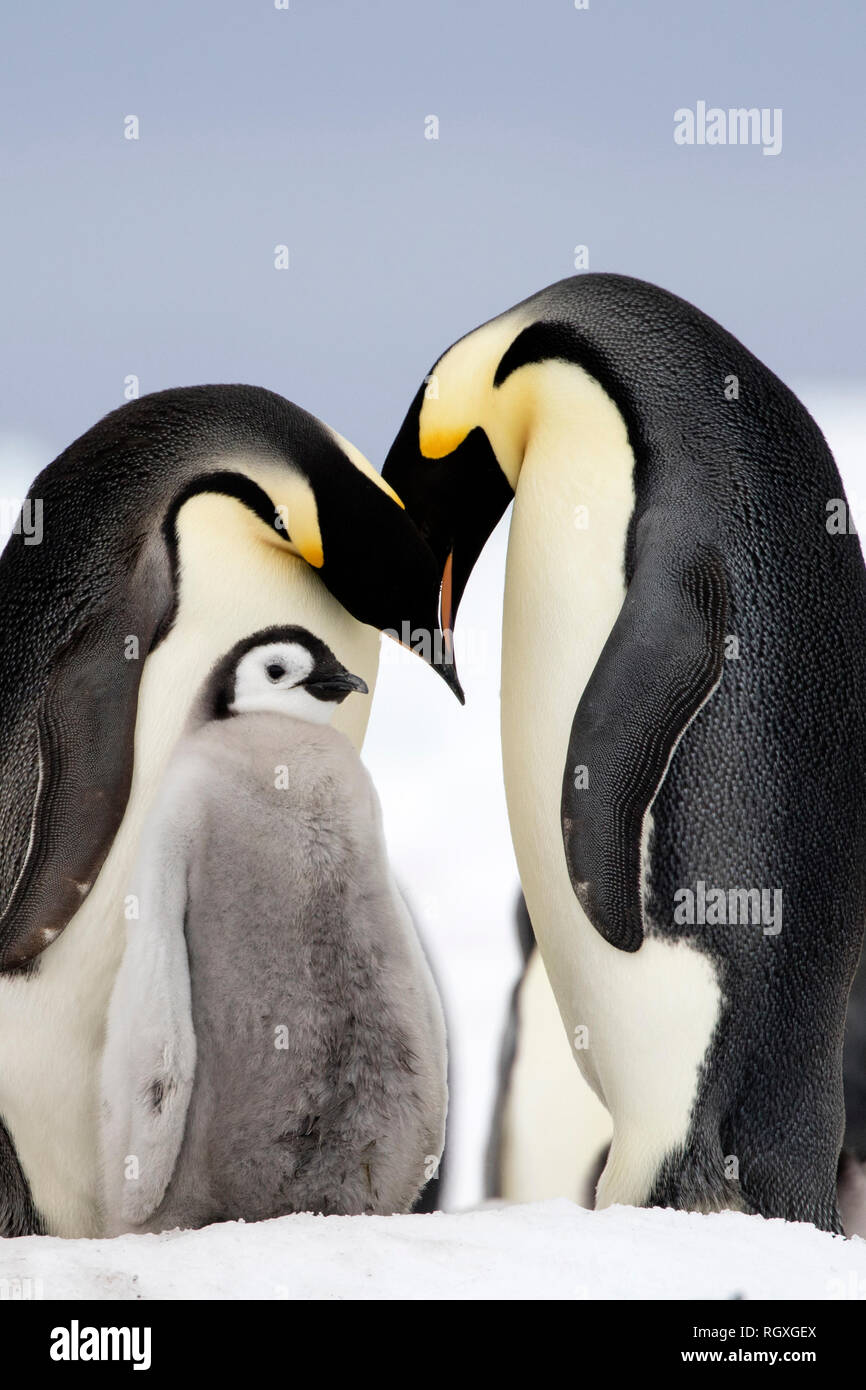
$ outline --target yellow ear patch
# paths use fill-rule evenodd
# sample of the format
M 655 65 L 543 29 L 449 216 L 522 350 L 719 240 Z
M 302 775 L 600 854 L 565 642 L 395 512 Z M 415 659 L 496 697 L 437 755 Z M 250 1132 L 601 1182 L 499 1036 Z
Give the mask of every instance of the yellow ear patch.
M 464 428 L 438 429 L 434 427 L 424 428 L 422 423 L 419 433 L 419 445 L 422 456 L 431 459 L 441 459 L 454 451 L 465 439 L 469 432 L 469 427 Z
M 453 453 L 476 427 L 486 428 L 488 419 L 495 415 L 500 401 L 493 385 L 497 364 L 528 321 L 524 310 L 512 310 L 480 327 L 455 344 L 439 359 L 428 378 L 419 416 L 419 447 L 422 458 L 441 459 Z
M 272 468 L 267 466 L 245 465 L 243 471 L 267 492 L 274 506 L 281 529 L 263 533 L 269 542 L 278 546 L 286 545 L 314 568 L 321 568 L 325 563 L 315 495 L 308 481 L 301 474 L 281 468 Z
M 321 568 L 324 563 L 324 556 L 321 541 L 317 534 L 310 532 L 299 535 L 297 522 L 293 523 L 292 540 L 304 560 L 314 568 Z

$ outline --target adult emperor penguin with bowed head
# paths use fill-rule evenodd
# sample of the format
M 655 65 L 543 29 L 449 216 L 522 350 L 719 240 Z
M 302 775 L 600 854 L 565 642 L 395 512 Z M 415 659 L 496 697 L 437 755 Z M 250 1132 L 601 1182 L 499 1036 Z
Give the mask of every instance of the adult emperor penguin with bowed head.
M 396 629 L 416 597 L 414 623 L 435 624 L 436 566 L 397 498 L 354 447 L 306 412 L 271 392 L 246 386 L 202 386 L 155 393 L 120 408 L 83 435 L 37 478 L 29 495 L 42 503 L 44 537 L 37 546 L 14 534 L 0 558 L 0 891 L 0 1234 L 94 1235 L 99 1233 L 96 1085 L 108 1000 L 123 941 L 129 877 L 142 825 L 205 669 L 248 633 L 276 623 L 302 623 L 373 691 L 381 628 Z M 368 718 L 369 696 L 361 695 L 337 712 L 334 723 L 359 747 Z
M 415 398 L 383 469 L 434 550 L 442 573 L 442 624 L 448 630 L 477 555 L 513 496 L 503 627 L 502 743 L 510 821 L 527 904 L 576 1061 L 613 1117 L 613 1141 L 597 1194 L 598 1203 L 660 1204 L 699 1210 L 734 1208 L 838 1229 L 836 1170 L 843 1125 L 841 1055 L 845 1005 L 866 917 L 866 578 L 858 538 L 830 524 L 844 494 L 832 456 L 817 426 L 791 392 L 728 332 L 682 299 L 636 279 L 607 274 L 576 277 L 551 286 L 458 341 L 439 359 Z

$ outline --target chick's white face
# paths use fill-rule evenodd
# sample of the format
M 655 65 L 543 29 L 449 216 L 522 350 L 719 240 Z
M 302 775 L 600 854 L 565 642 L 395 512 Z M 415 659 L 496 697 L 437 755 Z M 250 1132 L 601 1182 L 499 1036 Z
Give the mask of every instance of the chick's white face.
M 314 657 L 304 646 L 293 642 L 276 642 L 251 649 L 241 658 L 236 669 L 234 698 L 229 705 L 231 713 L 274 712 L 322 724 L 330 723 L 337 707 L 334 701 L 316 698 L 302 684 L 314 671 Z

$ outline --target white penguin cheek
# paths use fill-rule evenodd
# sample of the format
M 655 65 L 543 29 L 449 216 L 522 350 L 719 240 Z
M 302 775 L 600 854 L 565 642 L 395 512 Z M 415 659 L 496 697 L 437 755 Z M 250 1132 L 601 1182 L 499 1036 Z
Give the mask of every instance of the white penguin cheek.
M 318 699 L 300 685 L 286 689 L 278 690 L 279 708 L 287 715 L 318 724 L 326 724 L 332 721 L 338 702 Z

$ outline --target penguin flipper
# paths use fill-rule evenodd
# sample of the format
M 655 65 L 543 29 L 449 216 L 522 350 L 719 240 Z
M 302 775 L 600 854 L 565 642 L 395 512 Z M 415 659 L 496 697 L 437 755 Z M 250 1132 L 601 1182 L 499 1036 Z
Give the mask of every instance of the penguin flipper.
M 0 916 L 0 971 L 21 966 L 33 959 L 60 934 L 80 907 L 95 882 L 123 818 L 131 785 L 137 703 L 142 661 L 124 659 L 124 631 L 116 624 L 103 619 L 77 628 L 63 651 L 54 658 L 50 679 L 29 723 L 15 731 L 39 770 L 31 802 L 25 805 L 19 778 L 7 775 L 0 790 L 0 818 L 29 840 L 15 883 Z M 139 630 L 149 633 L 164 605 L 160 590 L 153 613 L 147 612 L 134 590 L 124 626 L 138 621 Z
M 134 898 L 138 900 L 139 919 L 128 923 L 126 948 L 112 994 L 102 1066 L 102 1149 L 105 1211 L 112 1235 L 145 1223 L 160 1204 L 171 1179 L 182 1144 L 196 1066 L 196 1040 L 193 1026 L 189 966 L 185 935 L 187 854 L 188 837 L 174 819 L 148 826 L 143 843 Z
M 642 843 L 644 820 L 662 782 L 678 740 L 722 677 L 728 587 L 721 557 L 713 545 L 696 541 L 685 550 L 681 538 L 662 534 L 657 513 L 649 511 L 637 525 L 635 540 L 636 563 L 623 606 L 576 710 L 571 732 L 561 800 L 562 833 L 572 888 L 591 922 L 608 943 L 624 951 L 635 952 L 643 941 L 642 884 Z

